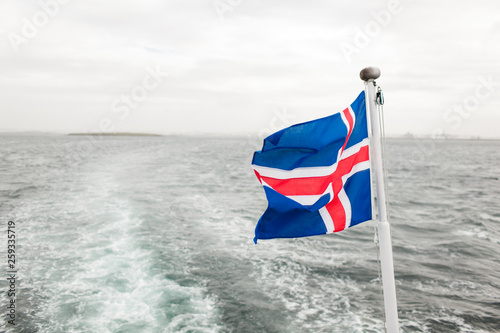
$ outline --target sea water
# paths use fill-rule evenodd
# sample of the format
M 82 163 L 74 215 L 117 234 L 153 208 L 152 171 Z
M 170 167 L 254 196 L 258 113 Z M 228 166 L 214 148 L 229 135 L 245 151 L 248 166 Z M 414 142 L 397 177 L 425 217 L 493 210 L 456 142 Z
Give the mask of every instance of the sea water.
M 337 234 L 297 239 L 265 240 L 255 245 L 252 240 L 256 222 L 267 206 L 265 195 L 250 166 L 253 151 L 260 148 L 257 140 L 246 138 L 221 138 L 173 136 L 153 137 L 10 136 L 1 136 L 0 141 L 0 260 L 2 278 L 0 284 L 0 332 L 383 332 L 384 318 L 374 234 L 376 222 L 367 222 Z M 500 141 L 472 141 L 391 139 L 386 142 L 386 164 L 400 324 L 402 332 L 500 332 Z M 15 325 L 9 324 L 10 284 L 7 278 L 8 220 L 15 223 L 16 240 Z

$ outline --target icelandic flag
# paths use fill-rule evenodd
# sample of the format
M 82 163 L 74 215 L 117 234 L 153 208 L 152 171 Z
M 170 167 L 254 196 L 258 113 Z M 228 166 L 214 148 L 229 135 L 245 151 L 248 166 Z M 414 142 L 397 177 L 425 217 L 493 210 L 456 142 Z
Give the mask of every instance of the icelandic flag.
M 254 242 L 260 239 L 303 237 L 337 232 L 372 219 L 369 144 L 366 115 L 365 94 L 363 90 L 350 106 L 341 112 L 319 119 L 291 126 L 275 133 L 264 139 L 262 150 L 254 153 L 252 166 L 258 179 L 263 186 L 268 200 L 268 207 L 256 225 Z

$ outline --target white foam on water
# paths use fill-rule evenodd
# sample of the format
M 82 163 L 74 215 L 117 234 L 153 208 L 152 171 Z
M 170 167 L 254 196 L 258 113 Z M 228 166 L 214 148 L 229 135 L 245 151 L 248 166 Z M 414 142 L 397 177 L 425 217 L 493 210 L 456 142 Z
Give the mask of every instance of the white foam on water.
M 251 267 L 246 288 L 257 287 L 259 291 L 271 300 L 272 304 L 262 306 L 262 310 L 268 306 L 273 310 L 283 307 L 284 311 L 281 315 L 285 318 L 280 329 L 284 332 L 319 332 L 330 326 L 339 332 L 381 332 L 383 328 L 383 318 L 369 307 L 351 306 L 358 303 L 358 298 L 363 298 L 364 287 L 347 277 L 323 276 L 324 273 L 310 273 L 311 267 L 331 271 L 338 267 L 344 267 L 350 263 L 364 262 L 364 256 L 353 251 L 348 255 L 333 242 L 325 237 L 317 237 L 314 241 L 299 239 L 259 241 L 258 245 L 253 244 L 252 239 L 256 221 L 223 209 L 224 201 L 212 196 L 198 194 L 191 197 L 178 198 L 180 204 L 186 205 L 203 211 L 205 217 L 197 221 L 201 229 L 206 231 L 206 237 L 216 237 L 216 241 L 206 249 L 224 256 L 238 258 L 243 262 L 248 262 Z M 252 311 L 257 311 L 260 306 L 257 300 L 251 299 L 257 305 Z M 374 289 L 379 288 L 376 281 Z
M 478 215 L 481 219 L 486 220 L 491 220 L 495 222 L 500 222 L 500 217 L 496 216 L 494 216 L 485 212 L 482 212 Z
M 24 209 L 25 220 L 19 216 L 19 223 L 24 224 L 23 237 L 24 249 L 28 253 L 21 269 L 30 278 L 23 281 L 23 297 L 38 305 L 36 311 L 29 307 L 24 310 L 26 315 L 35 325 L 40 332 L 178 332 L 187 331 L 214 332 L 218 330 L 219 315 L 213 298 L 207 297 L 203 281 L 185 287 L 167 278 L 160 268 L 154 267 L 154 244 L 147 244 L 147 233 L 143 229 L 144 221 L 137 217 L 131 209 L 131 203 L 117 195 L 120 187 L 110 182 L 110 176 L 93 175 L 92 184 L 84 191 L 77 187 L 74 193 L 61 195 L 50 200 L 60 201 L 58 207 L 68 207 L 67 210 L 55 211 L 45 208 L 44 198 L 27 202 Z
M 460 316 L 464 314 L 454 314 L 455 310 L 443 307 L 434 315 L 429 316 L 424 324 L 419 327 L 423 332 L 434 332 L 432 329 L 432 324 L 428 322 L 432 321 L 446 325 L 453 325 L 457 330 L 457 332 L 470 333 L 489 333 L 481 329 L 476 329 L 465 322 L 464 318 Z
M 309 332 L 320 331 L 326 327 L 330 327 L 339 332 L 380 332 L 383 325 L 382 318 L 375 317 L 373 312 L 368 308 L 353 307 L 351 302 L 356 302 L 358 297 L 362 297 L 364 288 L 354 281 L 346 277 L 342 278 L 333 276 L 314 277 L 299 265 L 290 262 L 283 265 L 285 270 L 274 267 L 264 267 L 261 272 L 260 280 L 270 297 L 277 300 L 285 305 L 289 313 L 288 320 L 290 327 Z M 275 281 L 271 285 L 270 281 Z
M 500 239 L 493 236 L 491 234 L 489 231 L 482 227 L 471 227 L 473 228 L 464 229 L 460 229 L 455 231 L 454 234 L 460 236 L 472 237 L 488 241 L 495 244 L 500 244 Z

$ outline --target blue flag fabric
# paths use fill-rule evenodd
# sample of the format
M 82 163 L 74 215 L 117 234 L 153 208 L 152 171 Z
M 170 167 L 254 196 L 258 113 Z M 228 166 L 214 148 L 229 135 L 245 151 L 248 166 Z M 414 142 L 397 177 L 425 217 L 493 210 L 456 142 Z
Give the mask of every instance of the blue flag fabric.
M 252 164 L 257 177 L 263 186 L 268 202 L 268 207 L 256 225 L 254 243 L 259 239 L 290 238 L 310 236 L 341 231 L 347 228 L 372 219 L 369 147 L 366 113 L 365 95 L 362 91 L 351 106 L 340 112 L 327 117 L 291 126 L 268 136 L 264 141 L 262 149 L 254 153 Z

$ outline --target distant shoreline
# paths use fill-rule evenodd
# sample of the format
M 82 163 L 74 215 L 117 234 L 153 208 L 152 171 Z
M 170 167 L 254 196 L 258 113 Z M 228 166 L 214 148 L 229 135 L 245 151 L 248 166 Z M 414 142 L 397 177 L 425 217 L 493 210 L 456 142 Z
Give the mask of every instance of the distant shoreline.
M 158 136 L 158 137 L 163 135 L 158 134 L 144 133 L 132 133 L 122 132 L 119 132 L 115 133 L 70 133 L 66 135 L 73 136 Z

